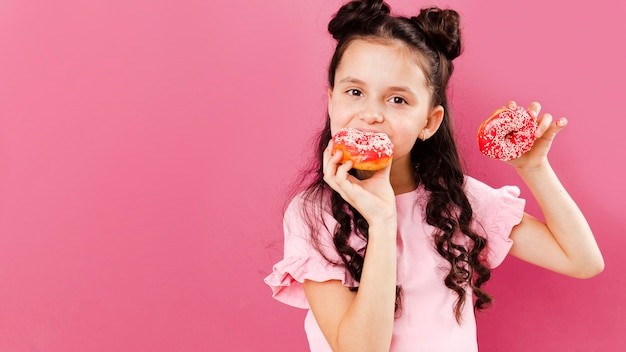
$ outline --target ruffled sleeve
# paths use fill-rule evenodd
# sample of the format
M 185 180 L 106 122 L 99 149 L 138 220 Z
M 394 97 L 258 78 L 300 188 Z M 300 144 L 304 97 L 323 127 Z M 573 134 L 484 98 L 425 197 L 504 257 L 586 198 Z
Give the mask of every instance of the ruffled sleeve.
M 305 279 L 321 282 L 332 280 L 341 280 L 345 285 L 345 272 L 343 268 L 337 265 L 332 264 L 322 259 L 307 257 L 287 257 L 274 265 L 272 273 L 265 278 L 264 282 L 272 288 L 272 296 L 279 301 L 294 307 L 308 309 L 309 307 L 302 285 Z
M 343 265 L 335 264 L 326 259 L 312 243 L 310 235 L 311 231 L 304 220 L 304 204 L 301 198 L 296 197 L 290 204 L 285 213 L 283 222 L 284 234 L 284 258 L 273 266 L 272 272 L 263 280 L 272 290 L 272 296 L 280 302 L 299 308 L 308 309 L 309 307 L 302 285 L 305 280 L 310 280 L 320 282 L 331 280 L 340 280 L 345 286 L 354 286 L 359 285 L 348 279 Z M 323 214 L 319 217 L 324 219 L 325 225 L 319 225 L 318 231 L 320 248 L 328 259 L 337 262 L 338 257 L 334 252 L 332 245 L 332 237 L 329 229 L 334 229 L 335 221 L 329 214 Z
M 510 235 L 513 227 L 520 223 L 524 214 L 525 200 L 519 197 L 520 193 L 520 189 L 515 186 L 506 186 L 495 189 L 479 181 L 468 177 L 466 181 L 466 190 L 469 196 L 474 212 L 475 220 L 478 224 L 480 232 L 487 237 L 487 249 L 485 253 L 487 263 L 489 264 L 490 268 L 495 268 L 501 264 L 509 252 L 513 244 Z

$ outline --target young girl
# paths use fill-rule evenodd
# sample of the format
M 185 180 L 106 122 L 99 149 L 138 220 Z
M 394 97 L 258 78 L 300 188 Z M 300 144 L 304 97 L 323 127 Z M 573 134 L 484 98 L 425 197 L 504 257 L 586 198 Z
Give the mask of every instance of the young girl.
M 547 159 L 547 154 L 554 137 L 568 122 L 563 118 L 554 121 L 548 113 L 538 118 L 537 140 L 530 151 L 510 163 L 529 187 L 543 211 L 545 224 L 523 212 L 525 201 L 518 198 L 519 188 L 510 186 L 494 189 L 462 173 L 452 132 L 446 90 L 453 67 L 452 62 L 461 52 L 458 14 L 454 11 L 429 8 L 410 18 L 391 16 L 389 7 L 380 0 L 351 1 L 342 7 L 327 26 L 338 44 L 329 66 L 328 117 L 319 138 L 318 162 L 313 182 L 289 204 L 284 216 L 285 246 L 284 258 L 264 281 L 272 287 L 275 298 L 287 304 L 309 310 L 304 322 L 311 351 L 477 351 L 474 310 L 487 307 L 492 299 L 481 287 L 490 278 L 490 270 L 500 264 L 508 252 L 533 264 L 573 277 L 588 278 L 603 271 L 603 259 L 586 220 L 555 175 Z M 353 170 L 351 161 L 341 164 L 341 152 L 332 152 L 331 135 L 344 126 L 387 133 L 395 146 L 392 164 L 383 170 L 368 173 Z M 533 116 L 538 117 L 540 104 L 534 102 L 527 108 Z

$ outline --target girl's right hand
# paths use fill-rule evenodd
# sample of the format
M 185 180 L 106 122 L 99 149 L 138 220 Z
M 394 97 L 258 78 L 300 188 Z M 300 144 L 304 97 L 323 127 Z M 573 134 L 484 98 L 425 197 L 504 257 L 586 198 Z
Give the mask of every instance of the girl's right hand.
M 395 195 L 390 182 L 390 164 L 385 169 L 374 172 L 368 179 L 361 180 L 349 174 L 353 162 L 340 163 L 343 155 L 341 151 L 332 153 L 332 140 L 323 153 L 324 181 L 359 212 L 368 223 L 367 254 L 364 258 L 358 292 L 352 292 L 338 280 L 332 280 L 321 282 L 306 280 L 303 285 L 307 300 L 318 324 L 333 351 L 343 350 L 388 350 L 391 342 L 394 322 L 394 307 L 396 298 L 397 256 L 396 238 L 397 226 Z
M 342 198 L 355 208 L 368 222 L 370 226 L 379 222 L 382 223 L 391 220 L 396 221 L 396 213 L 395 194 L 390 182 L 390 170 L 392 162 L 384 169 L 374 172 L 371 176 L 364 180 L 360 180 L 349 173 L 352 167 L 352 161 L 340 164 L 342 157 L 342 151 L 338 150 L 333 154 L 333 143 L 332 139 L 323 153 L 323 162 L 324 180 L 329 186 L 340 194 Z

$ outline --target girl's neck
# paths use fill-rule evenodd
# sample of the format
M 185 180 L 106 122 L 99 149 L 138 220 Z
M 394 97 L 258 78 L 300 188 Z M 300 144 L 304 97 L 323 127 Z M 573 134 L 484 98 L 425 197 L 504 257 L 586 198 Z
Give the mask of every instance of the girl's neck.
M 395 182 L 392 179 L 392 185 L 395 195 L 397 195 L 407 193 L 414 191 L 417 187 L 417 183 L 415 181 L 414 177 L 411 177 L 411 179 L 404 180 L 400 180 Z
M 417 183 L 415 177 L 415 173 L 408 157 L 405 162 L 396 163 L 392 164 L 390 176 L 390 182 L 394 190 L 394 193 L 397 195 L 414 191 L 417 187 Z

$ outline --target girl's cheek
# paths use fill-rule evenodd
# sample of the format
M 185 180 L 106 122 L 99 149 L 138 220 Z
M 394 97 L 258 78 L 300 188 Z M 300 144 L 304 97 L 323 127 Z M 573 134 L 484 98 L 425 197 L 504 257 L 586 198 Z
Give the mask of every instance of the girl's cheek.
M 333 117 L 337 118 L 338 119 L 345 119 L 349 117 L 354 109 L 354 107 L 349 103 L 342 101 L 335 101 L 334 103 L 333 101 L 332 109 L 331 109 Z

